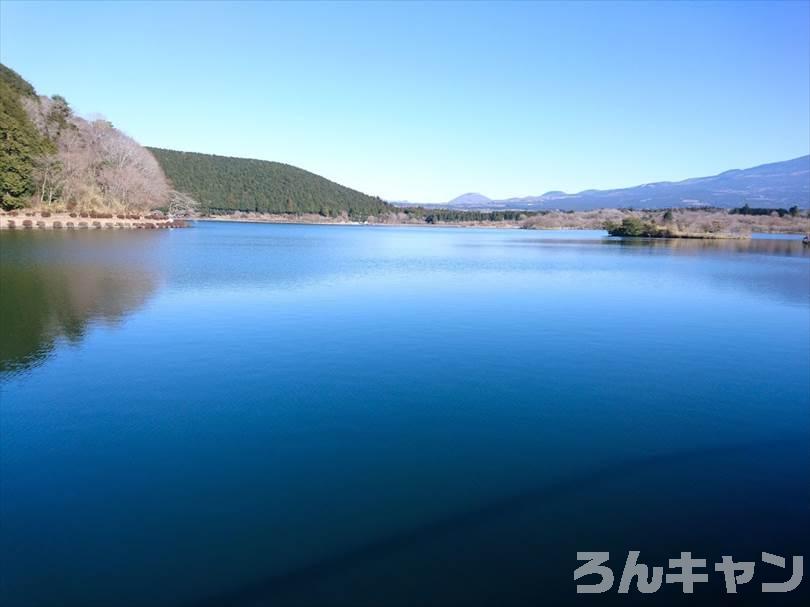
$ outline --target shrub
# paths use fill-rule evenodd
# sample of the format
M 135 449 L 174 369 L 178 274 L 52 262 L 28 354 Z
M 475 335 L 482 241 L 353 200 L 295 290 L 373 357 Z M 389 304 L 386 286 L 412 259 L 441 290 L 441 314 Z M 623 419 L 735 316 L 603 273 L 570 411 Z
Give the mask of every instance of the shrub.
M 7 225 L 10 230 L 16 229 L 16 222 L 13 220 L 8 220 Z
M 41 217 L 46 218 L 52 217 L 51 216 L 51 212 L 47 211 L 42 211 L 41 213 Z
M 92 223 L 92 227 L 95 229 L 101 229 L 102 227 L 102 226 L 101 222 L 97 221 L 93 221 Z
M 78 228 L 81 229 L 87 229 L 88 227 L 88 223 L 83 221 L 79 221 L 81 222 L 78 222 Z
M 604 227 L 608 232 L 610 236 L 633 237 L 660 237 L 665 233 L 652 223 L 644 221 L 637 217 L 627 217 L 622 220 L 621 224 L 617 224 L 613 222 L 606 222 Z
M 33 227 L 33 223 L 31 220 L 25 219 L 27 220 L 23 220 L 22 224 L 24 229 L 32 229 Z
M 62 228 L 62 224 L 60 221 L 56 220 L 54 222 L 53 220 L 52 227 L 54 229 L 60 229 Z
M 46 225 L 45 222 L 40 220 L 36 222 L 36 227 L 39 229 L 45 229 Z

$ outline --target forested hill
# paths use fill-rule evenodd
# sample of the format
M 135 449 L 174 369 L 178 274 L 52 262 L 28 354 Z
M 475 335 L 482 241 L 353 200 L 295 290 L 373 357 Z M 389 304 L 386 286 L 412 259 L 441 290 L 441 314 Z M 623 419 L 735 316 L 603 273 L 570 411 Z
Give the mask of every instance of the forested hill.
M 373 197 L 340 185 L 317 175 L 293 166 L 275 162 L 169 150 L 157 148 L 149 148 L 158 160 L 175 189 L 189 194 L 198 201 L 202 211 L 239 211 L 273 213 L 319 213 L 325 216 L 337 216 L 344 212 L 353 217 L 367 217 L 392 212 L 392 207 L 377 197 Z
M 76 115 L 64 97 L 38 95 L 32 85 L 10 68 L 0 63 L 0 209 L 33 208 L 55 212 L 73 211 L 142 212 L 168 207 L 176 193 L 169 190 L 167 181 L 154 157 L 135 141 L 103 119 L 86 119 Z
M 35 185 L 32 175 L 35 163 L 38 158 L 54 151 L 53 144 L 42 135 L 30 119 L 23 103 L 37 99 L 34 88 L 18 74 L 3 64 L 0 64 L 0 208 L 11 208 L 24 205 L 35 190 Z

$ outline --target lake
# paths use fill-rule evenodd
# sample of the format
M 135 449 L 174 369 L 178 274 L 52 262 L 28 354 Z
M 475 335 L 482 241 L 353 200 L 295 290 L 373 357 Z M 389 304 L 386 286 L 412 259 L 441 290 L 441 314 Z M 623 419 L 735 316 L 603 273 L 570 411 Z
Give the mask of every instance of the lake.
M 640 561 L 659 567 L 685 550 L 715 563 L 723 555 L 758 562 L 761 552 L 810 557 L 810 249 L 797 240 L 705 241 L 618 241 L 598 232 L 396 227 L 272 225 L 199 222 L 188 230 L 0 234 L 2 342 L 0 353 L 0 603 L 6 606 L 445 605 L 634 604 L 614 594 L 628 550 L 641 550 Z M 609 551 L 617 582 L 609 596 L 575 594 L 576 551 Z M 760 582 L 787 580 L 788 574 L 758 563 L 754 581 L 740 588 L 739 603 L 761 600 Z M 711 571 L 708 583 L 696 586 L 693 604 L 723 592 L 722 576 Z M 682 599 L 680 586 L 665 583 L 654 604 Z

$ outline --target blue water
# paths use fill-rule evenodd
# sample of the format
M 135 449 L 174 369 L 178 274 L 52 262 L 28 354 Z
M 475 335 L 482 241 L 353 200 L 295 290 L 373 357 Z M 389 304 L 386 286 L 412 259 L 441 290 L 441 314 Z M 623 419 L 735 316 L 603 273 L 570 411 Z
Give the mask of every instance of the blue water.
M 618 241 L 598 232 L 197 223 L 194 228 L 167 232 L 0 233 L 0 306 L 3 348 L 0 354 L 0 602 L 4 605 L 435 605 L 582 603 L 574 588 L 575 551 L 611 550 L 619 572 L 629 549 L 640 549 L 650 564 L 662 565 L 685 549 L 717 561 L 724 553 L 756 560 L 762 551 L 810 556 L 810 256 L 799 241 Z M 695 592 L 708 596 L 722 586 L 722 578 Z M 759 600 L 758 579 L 740 597 Z

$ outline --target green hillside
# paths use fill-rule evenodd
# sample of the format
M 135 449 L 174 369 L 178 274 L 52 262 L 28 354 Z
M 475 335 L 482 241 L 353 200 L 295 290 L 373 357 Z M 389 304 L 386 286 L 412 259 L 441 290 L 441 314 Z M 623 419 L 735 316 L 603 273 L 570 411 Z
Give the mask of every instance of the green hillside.
M 359 218 L 391 212 L 392 208 L 378 197 L 373 197 L 340 185 L 307 171 L 282 163 L 153 148 L 149 148 L 158 160 L 176 190 L 188 193 L 200 203 L 201 210 L 217 212 L 239 211 L 271 213 L 319 213 L 325 216 L 336 216 L 345 211 L 352 217 Z
M 15 72 L 4 65 L 0 64 L 0 207 L 7 208 L 23 207 L 35 189 L 33 174 L 37 157 L 53 151 L 52 144 L 43 138 L 32 123 L 21 103 L 24 97 L 35 99 L 36 95 L 32 86 Z

